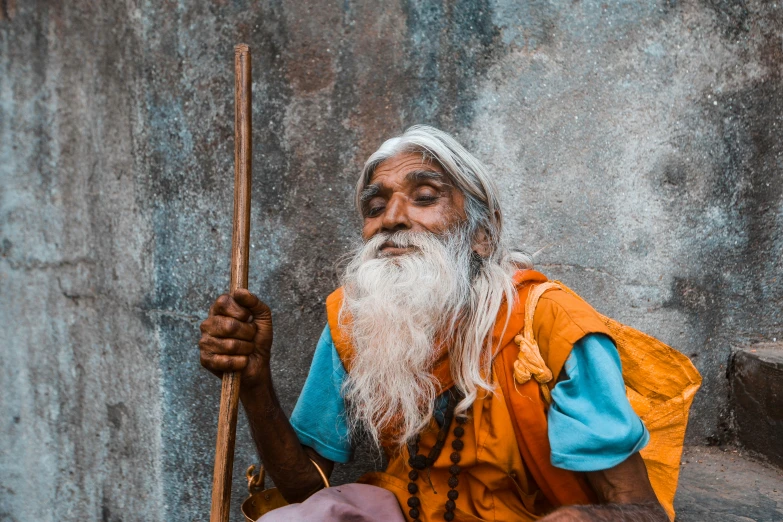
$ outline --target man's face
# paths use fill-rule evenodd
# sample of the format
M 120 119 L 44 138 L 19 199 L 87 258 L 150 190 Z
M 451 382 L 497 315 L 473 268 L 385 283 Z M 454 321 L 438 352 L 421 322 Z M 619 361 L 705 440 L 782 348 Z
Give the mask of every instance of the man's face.
M 362 236 L 365 242 L 380 232 L 410 231 L 442 234 L 465 219 L 464 196 L 452 186 L 443 169 L 435 162 L 424 160 L 422 153 L 403 153 L 383 162 L 377 167 L 361 197 L 362 203 L 363 225 Z M 381 249 L 382 255 L 388 256 L 408 253 L 412 247 L 402 248 L 386 242 Z

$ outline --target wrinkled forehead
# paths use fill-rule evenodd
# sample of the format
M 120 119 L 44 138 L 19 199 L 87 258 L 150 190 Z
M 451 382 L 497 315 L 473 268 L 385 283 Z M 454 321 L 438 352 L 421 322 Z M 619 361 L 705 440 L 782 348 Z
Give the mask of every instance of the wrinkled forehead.
M 451 178 L 444 167 L 433 156 L 426 153 L 415 151 L 417 152 L 401 152 L 378 163 L 368 174 L 367 184 L 373 184 L 384 178 L 395 178 L 399 180 L 414 181 L 423 178 L 439 179 L 444 182 L 449 182 Z

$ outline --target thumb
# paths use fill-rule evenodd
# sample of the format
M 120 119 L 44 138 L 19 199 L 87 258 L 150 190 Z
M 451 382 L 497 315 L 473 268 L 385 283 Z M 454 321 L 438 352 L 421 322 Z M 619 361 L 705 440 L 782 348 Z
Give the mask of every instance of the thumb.
M 235 301 L 242 306 L 248 309 L 252 314 L 254 321 L 271 319 L 271 310 L 268 305 L 256 297 L 256 296 L 246 289 L 241 288 L 236 290 L 231 294 Z

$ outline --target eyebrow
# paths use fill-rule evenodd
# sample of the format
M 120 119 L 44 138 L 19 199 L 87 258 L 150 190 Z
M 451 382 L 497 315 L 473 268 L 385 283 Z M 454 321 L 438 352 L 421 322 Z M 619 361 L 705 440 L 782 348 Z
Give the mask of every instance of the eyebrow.
M 432 170 L 415 170 L 410 172 L 406 176 L 406 181 L 412 182 L 417 181 L 421 181 L 428 180 L 446 183 L 446 178 L 442 173 Z
M 367 202 L 379 193 L 381 189 L 380 185 L 376 184 L 371 184 L 363 189 L 360 195 L 360 202 L 363 204 Z

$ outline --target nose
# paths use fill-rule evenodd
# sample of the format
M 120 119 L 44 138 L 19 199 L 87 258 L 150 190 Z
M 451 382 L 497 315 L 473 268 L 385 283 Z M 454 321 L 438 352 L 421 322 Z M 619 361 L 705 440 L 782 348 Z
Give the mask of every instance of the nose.
M 411 224 L 407 210 L 407 204 L 404 197 L 400 195 L 394 195 L 389 200 L 384 211 L 381 225 L 383 231 L 392 232 L 403 230 L 410 230 Z

